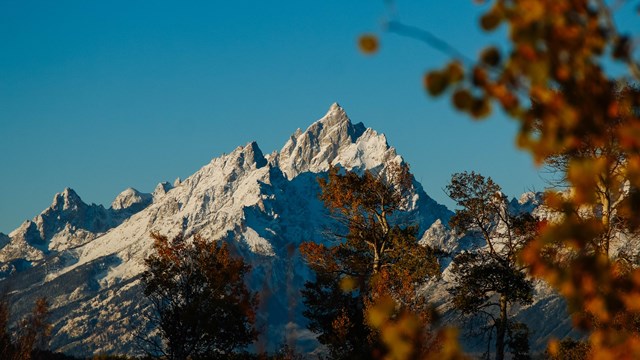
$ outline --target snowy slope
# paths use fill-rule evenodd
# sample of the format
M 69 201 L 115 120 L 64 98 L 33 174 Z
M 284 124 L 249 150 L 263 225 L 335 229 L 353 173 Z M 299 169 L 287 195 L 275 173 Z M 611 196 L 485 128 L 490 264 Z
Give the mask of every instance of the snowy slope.
M 311 275 L 297 253 L 298 245 L 304 241 L 326 241 L 323 232 L 332 225 L 319 198 L 318 176 L 325 176 L 331 164 L 359 172 L 366 170 L 383 171 L 386 163 L 404 161 L 387 142 L 385 137 L 360 123 L 354 125 L 339 104 L 333 104 L 326 115 L 303 131 L 297 130 L 279 151 L 265 157 L 256 143 L 250 143 L 213 160 L 187 179 L 174 184 L 160 183 L 151 196 L 128 188 L 115 199 L 110 209 L 86 204 L 69 188 L 56 196 L 51 207 L 10 234 L 11 242 L 0 237 L 0 255 L 4 264 L 15 263 L 12 275 L 4 282 L 11 289 L 17 315 L 26 312 L 38 296 L 46 295 L 52 303 L 54 326 L 51 348 L 77 355 L 98 352 L 119 353 L 135 353 L 137 349 L 134 337 L 136 329 L 149 326 L 140 315 L 146 305 L 140 290 L 139 275 L 143 269 L 143 261 L 151 249 L 150 231 L 169 235 L 199 233 L 207 238 L 227 240 L 252 266 L 251 287 L 261 292 L 262 303 L 259 318 L 260 326 L 266 326 L 268 335 L 259 346 L 275 347 L 286 338 L 294 337 L 304 347 L 316 346 L 313 335 L 306 330 L 298 290 Z M 419 183 L 414 182 L 415 187 L 410 204 L 410 219 L 419 223 L 423 231 L 438 219 L 446 223 L 452 213 L 426 195 Z
M 85 204 L 74 190 L 67 188 L 55 195 L 50 206 L 31 220 L 26 221 L 8 235 L 8 240 L 4 234 L 0 235 L 0 279 L 5 277 L 17 271 L 23 270 L 43 261 L 46 256 L 84 245 L 104 233 L 120 224 L 132 215 L 148 206 L 152 200 L 152 195 L 141 193 L 134 189 L 129 188 L 117 196 L 111 208 L 106 209 L 101 205 Z
M 449 293 L 447 289 L 453 287 L 452 267 L 451 263 L 453 258 L 458 254 L 473 248 L 478 249 L 489 247 L 480 236 L 458 234 L 437 220 L 424 234 L 419 243 L 441 249 L 450 255 L 441 259 L 442 277 L 425 285 L 422 291 L 425 297 L 432 303 L 436 305 L 444 323 L 455 324 L 461 329 L 461 342 L 468 353 L 480 356 L 487 351 L 487 338 L 478 333 L 481 324 L 477 322 L 469 322 L 470 317 L 466 317 L 453 310 L 452 305 L 449 300 Z M 567 337 L 580 338 L 585 336 L 573 328 L 565 300 L 556 293 L 548 284 L 540 280 L 534 280 L 533 303 L 527 306 L 515 306 L 509 310 L 512 321 L 525 323 L 528 327 L 531 351 L 535 354 L 544 352 L 550 339 L 561 339 Z M 513 198 L 510 202 L 504 197 L 503 208 L 508 209 L 513 214 L 531 213 L 538 218 L 553 221 L 557 220 L 558 214 L 543 207 L 543 193 L 528 192 L 521 195 L 519 199 Z M 494 228 L 495 234 L 505 233 L 504 224 L 499 224 Z M 500 247 L 499 235 L 494 239 Z M 494 338 L 491 351 L 494 351 Z
M 151 250 L 151 231 L 169 235 L 198 233 L 208 238 L 230 242 L 234 250 L 251 264 L 253 269 L 249 281 L 252 289 L 260 291 L 261 303 L 258 320 L 266 335 L 259 342 L 258 347 L 274 348 L 287 339 L 295 339 L 301 348 L 311 349 L 317 346 L 313 335 L 305 327 L 299 290 L 311 274 L 296 251 L 300 243 L 306 241 L 326 242 L 325 231 L 334 226 L 318 198 L 319 190 L 317 178 L 325 176 L 330 166 L 337 165 L 349 170 L 383 172 L 387 163 L 403 161 L 384 136 L 360 123 L 354 125 L 339 104 L 333 104 L 325 115 L 303 131 L 299 129 L 287 140 L 282 149 L 265 156 L 255 142 L 234 149 L 231 153 L 215 158 L 191 176 L 172 184 L 160 182 L 152 194 L 143 194 L 133 189 L 127 189 L 117 196 L 109 209 L 96 205 L 86 205 L 70 188 L 56 195 L 51 206 L 31 221 L 27 221 L 7 237 L 0 234 L 0 275 L 9 276 L 0 285 L 9 287 L 16 317 L 29 311 L 38 296 L 47 296 L 52 304 L 53 335 L 50 347 L 54 350 L 83 355 L 99 352 L 136 354 L 140 352 L 135 336 L 139 331 L 148 332 L 153 328 L 142 315 L 148 306 L 141 292 L 139 277 L 144 268 L 143 260 Z M 474 239 L 460 239 L 445 226 L 453 213 L 429 197 L 415 179 L 406 221 L 419 224 L 423 242 L 454 252 L 469 246 Z M 553 308 L 557 319 L 562 319 L 563 306 L 551 291 L 530 308 L 522 309 L 522 316 L 539 315 L 540 309 Z M 446 310 L 446 282 L 430 284 L 426 289 L 428 296 Z M 526 195 L 519 202 L 514 200 L 510 206 L 531 212 L 539 204 L 536 195 Z M 559 329 L 541 329 L 540 338 L 559 331 Z M 552 327 L 559 322 L 549 321 L 545 326 Z

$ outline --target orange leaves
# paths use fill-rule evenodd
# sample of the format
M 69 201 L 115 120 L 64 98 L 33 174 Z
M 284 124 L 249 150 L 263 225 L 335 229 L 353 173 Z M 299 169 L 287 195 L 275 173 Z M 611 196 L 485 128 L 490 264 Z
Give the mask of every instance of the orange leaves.
M 211 351 L 229 355 L 236 347 L 243 347 L 255 340 L 258 334 L 254 326 L 256 309 L 258 302 L 258 295 L 249 291 L 244 282 L 244 277 L 250 270 L 250 266 L 245 264 L 243 259 L 232 257 L 227 243 L 220 241 L 209 241 L 197 235 L 186 239 L 181 236 L 177 236 L 170 240 L 165 236 L 153 233 L 155 252 L 145 259 L 146 270 L 142 274 L 144 293 L 149 299 L 155 313 L 152 318 L 158 327 L 160 336 L 164 337 L 166 348 L 160 349 L 171 357 L 198 358 L 212 355 Z M 198 334 L 198 337 L 184 337 L 186 333 Z
M 439 72 L 430 72 L 425 75 L 424 80 L 424 86 L 432 96 L 437 96 L 443 93 L 446 89 L 449 84 L 449 81 L 445 74 Z
M 424 75 L 424 85 L 428 92 L 433 96 L 437 96 L 443 93 L 448 87 L 461 81 L 464 77 L 464 70 L 461 64 L 457 61 L 453 61 L 446 66 L 442 71 L 431 71 Z
M 436 343 L 439 344 L 437 348 L 430 352 L 426 358 L 428 360 L 460 360 L 467 359 L 463 352 L 458 340 L 459 330 L 452 327 L 443 327 L 438 331 Z
M 336 318 L 332 321 L 331 325 L 336 335 L 340 338 L 344 339 L 349 335 L 348 333 L 353 325 L 350 320 L 348 314 L 343 309 Z
M 305 242 L 300 245 L 300 253 L 309 265 L 315 271 L 326 271 L 324 272 L 338 271 L 339 267 L 334 258 L 334 250 L 330 249 L 323 245 L 312 242 Z
M 454 107 L 459 110 L 462 111 L 466 110 L 470 108 L 473 102 L 473 98 L 471 94 L 468 90 L 464 89 L 459 89 L 453 93 L 452 100 Z
M 545 15 L 545 11 L 549 1 L 537 0 L 519 0 L 516 8 L 516 12 L 517 20 L 520 26 L 526 26 L 532 23 L 537 22 Z
M 483 50 L 480 55 L 480 61 L 485 64 L 492 67 L 497 66 L 500 64 L 501 60 L 501 55 L 499 51 L 496 47 L 488 47 Z
M 381 296 L 367 312 L 367 320 L 370 325 L 380 331 L 380 337 L 389 350 L 384 359 L 395 360 L 402 360 L 415 358 L 421 336 L 423 329 L 417 316 L 409 312 L 405 311 L 396 316 L 396 302 L 389 296 Z
M 464 69 L 461 63 L 457 61 L 453 61 L 448 64 L 445 69 L 445 73 L 449 83 L 453 84 L 463 80 L 465 75 Z
M 603 158 L 582 158 L 580 159 L 572 159 L 569 165 L 567 176 L 568 180 L 575 186 L 574 190 L 573 199 L 576 203 L 583 204 L 590 204 L 595 201 L 596 193 L 598 190 L 598 177 L 593 175 L 602 174 L 606 172 L 607 165 L 607 159 Z
M 616 58 L 624 58 L 628 52 L 629 44 L 627 36 L 616 36 L 614 28 L 607 28 L 606 9 L 596 7 L 584 0 L 574 2 L 543 0 L 526 0 L 512 1 L 496 0 L 493 5 L 481 18 L 481 28 L 491 31 L 504 22 L 510 26 L 511 51 L 505 59 L 496 47 L 487 47 L 480 53 L 477 63 L 471 65 L 463 80 L 451 81 L 447 69 L 429 72 L 425 77 L 425 87 L 431 95 L 438 96 L 452 88 L 452 102 L 456 109 L 466 112 L 473 118 L 482 118 L 491 114 L 491 102 L 496 101 L 504 111 L 522 123 L 518 144 L 531 152 L 536 161 L 541 161 L 551 154 L 576 148 L 586 138 L 596 141 L 610 124 L 623 116 L 637 119 L 638 113 L 632 114 L 625 110 L 638 106 L 638 100 L 618 107 L 616 96 L 612 90 L 615 86 L 599 65 L 602 55 L 610 55 Z M 637 146 L 639 135 L 622 136 L 626 143 Z M 529 110 L 520 106 L 531 102 Z M 609 54 L 605 53 L 606 48 L 611 50 Z
M 439 275 L 439 265 L 432 249 L 419 245 L 416 237 L 417 227 L 395 221 L 404 218 L 397 213 L 404 209 L 412 189 L 413 179 L 406 164 L 389 163 L 382 172 L 375 174 L 366 170 L 362 175 L 351 172 L 343 172 L 336 166 L 329 171 L 328 179 L 318 179 L 322 192 L 320 197 L 333 216 L 348 232 L 338 236 L 339 241 L 331 247 L 309 242 L 301 244 L 300 252 L 315 274 L 315 281 L 306 283 L 302 293 L 308 310 L 305 315 L 311 322 L 311 330 L 319 334 L 319 340 L 329 348 L 333 358 L 376 358 L 384 356 L 389 359 L 407 359 L 418 351 L 419 340 L 426 331 L 427 321 L 434 317 L 434 312 L 423 297 L 417 295 L 417 286 L 429 277 Z M 451 68 L 454 77 L 457 69 L 454 64 Z
M 493 10 L 493 11 L 488 12 L 483 15 L 480 20 L 480 24 L 483 30 L 487 31 L 491 31 L 497 28 L 500 24 L 503 19 L 501 14 L 497 11 Z
M 453 106 L 475 119 L 490 116 L 493 103 L 521 125 L 516 138 L 518 146 L 528 151 L 538 164 L 549 164 L 561 158 L 563 182 L 572 189 L 570 194 L 549 193 L 545 204 L 559 213 L 561 220 L 538 229 L 540 234 L 522 253 L 522 259 L 531 269 L 532 275 L 545 279 L 561 292 L 575 311 L 577 325 L 594 331 L 591 340 L 591 357 L 596 358 L 640 358 L 640 341 L 637 335 L 640 331 L 640 277 L 633 268 L 638 266 L 637 262 L 618 263 L 611 255 L 609 243 L 618 230 L 628 236 L 638 236 L 640 230 L 640 90 L 637 85 L 640 75 L 637 59 L 633 59 L 633 34 L 618 34 L 608 2 L 583 0 L 477 0 L 492 5 L 480 18 L 480 28 L 491 32 L 503 24 L 508 28 L 508 46 L 502 51 L 489 46 L 480 53 L 477 60 L 464 68 L 456 62 L 424 75 L 424 87 L 431 96 L 439 96 L 449 92 Z M 611 61 L 627 65 L 630 73 L 615 76 L 602 65 Z M 550 353 L 562 353 L 562 343 L 551 344 Z
M 459 360 L 466 359 L 458 341 L 458 330 L 451 327 L 443 327 L 437 333 L 433 342 L 428 347 L 425 337 L 425 325 L 416 314 L 406 311 L 397 314 L 395 302 L 390 296 L 382 296 L 367 310 L 367 320 L 369 324 L 380 332 L 380 336 L 383 342 L 388 347 L 388 352 L 384 358 L 390 360 L 422 359 L 433 360 Z
M 597 330 L 592 333 L 589 340 L 591 349 L 589 355 L 591 359 L 616 360 L 628 360 L 640 358 L 640 339 L 637 334 L 625 332 L 614 332 L 602 330 Z
M 370 34 L 366 34 L 361 36 L 358 40 L 358 45 L 360 49 L 364 54 L 371 55 L 377 52 L 379 48 L 379 41 L 376 35 Z

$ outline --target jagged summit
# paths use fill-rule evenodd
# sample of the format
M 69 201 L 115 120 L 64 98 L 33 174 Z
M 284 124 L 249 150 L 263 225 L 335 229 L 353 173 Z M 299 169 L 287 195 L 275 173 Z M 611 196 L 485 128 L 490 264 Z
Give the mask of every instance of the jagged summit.
M 4 270 L 0 265 L 0 278 L 5 274 L 20 285 L 14 292 L 24 305 L 44 294 L 52 299 L 52 321 L 54 326 L 51 349 L 83 356 L 89 353 L 135 354 L 131 328 L 149 328 L 141 314 L 146 307 L 139 283 L 139 275 L 144 269 L 144 259 L 152 249 L 151 231 L 169 236 L 199 234 L 207 238 L 229 242 L 240 255 L 244 256 L 253 269 L 248 281 L 252 287 L 270 294 L 258 316 L 265 325 L 268 346 L 276 346 L 285 338 L 293 337 L 307 343 L 306 349 L 317 347 L 312 333 L 305 329 L 301 303 L 292 306 L 291 299 L 299 297 L 299 291 L 311 275 L 307 265 L 294 250 L 304 241 L 326 242 L 325 230 L 336 226 L 319 199 L 318 178 L 334 164 L 350 170 L 383 170 L 387 163 L 402 161 L 384 135 L 366 127 L 361 123 L 353 124 L 342 107 L 336 103 L 331 105 L 327 113 L 304 130 L 296 130 L 280 151 L 265 157 L 257 143 L 251 142 L 213 160 L 182 181 L 178 178 L 174 184 L 159 183 L 151 196 L 130 188 L 117 195 L 109 210 L 100 205 L 85 205 L 70 188 L 55 198 L 61 209 L 68 207 L 69 211 L 46 211 L 10 235 L 11 241 L 0 236 L 0 261 L 11 262 Z M 424 232 L 437 218 L 445 222 L 451 215 L 448 210 L 431 199 L 416 181 L 407 216 Z M 18 310 L 27 313 L 31 308 Z M 439 232 L 432 230 L 434 238 Z
M 70 210 L 77 209 L 81 206 L 86 205 L 81 199 L 79 195 L 72 189 L 67 186 L 61 193 L 57 193 L 53 198 L 52 203 L 49 208 L 57 210 Z
M 325 125 L 325 126 L 330 127 L 340 123 L 349 123 L 351 122 L 344 109 L 335 101 L 330 107 L 327 113 L 321 119 L 317 120 Z
M 313 123 L 303 132 L 298 129 L 290 138 L 273 161 L 283 172 L 287 178 L 291 179 L 303 172 L 310 171 L 315 173 L 325 171 L 331 166 L 339 164 L 348 169 L 360 168 L 366 163 L 366 167 L 375 167 L 395 156 L 395 150 L 389 147 L 383 135 L 371 130 L 366 138 L 362 136 L 368 131 L 363 123 L 353 124 L 344 110 L 338 103 L 333 103 L 323 117 Z M 376 154 L 359 151 L 367 148 L 377 152 Z M 375 163 L 364 159 L 376 159 Z M 377 143 L 382 146 L 372 144 Z
M 159 183 L 154 190 L 152 194 L 153 200 L 154 202 L 162 197 L 173 188 L 173 185 L 166 181 Z
M 260 168 L 266 165 L 267 161 L 263 153 L 256 142 L 252 141 L 243 148 L 241 152 L 242 154 L 242 158 L 248 166 L 255 164 L 255 168 Z

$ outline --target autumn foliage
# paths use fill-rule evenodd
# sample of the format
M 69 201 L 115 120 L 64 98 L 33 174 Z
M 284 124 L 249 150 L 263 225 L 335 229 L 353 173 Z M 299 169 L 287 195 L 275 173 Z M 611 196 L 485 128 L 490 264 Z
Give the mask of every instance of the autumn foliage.
M 361 175 L 334 167 L 330 171 L 327 179 L 320 179 L 321 198 L 345 233 L 332 234 L 337 245 L 331 246 L 309 242 L 301 244 L 300 251 L 315 274 L 315 281 L 307 282 L 302 292 L 306 308 L 305 315 L 310 321 L 309 328 L 319 334 L 318 340 L 329 348 L 331 357 L 336 359 L 359 358 L 390 358 L 405 359 L 417 356 L 424 339 L 426 327 L 433 313 L 423 297 L 417 294 L 417 287 L 429 278 L 438 276 L 439 266 L 433 250 L 416 242 L 417 227 L 397 222 L 398 216 L 407 206 L 407 194 L 411 191 L 412 179 L 406 165 L 391 164 L 385 174 L 376 174 L 366 171 Z M 403 326 L 396 326 L 396 321 Z
M 618 33 L 610 4 L 604 1 L 580 0 L 496 0 L 489 2 L 489 9 L 480 17 L 480 27 L 486 31 L 493 31 L 503 25 L 508 27 L 508 49 L 486 47 L 473 64 L 467 65 L 457 60 L 425 75 L 425 86 L 429 93 L 436 96 L 449 92 L 454 106 L 474 118 L 488 117 L 496 106 L 520 124 L 517 144 L 528 151 L 539 164 L 559 156 L 565 161 L 566 180 L 572 191 L 569 195 L 549 192 L 547 206 L 563 214 L 563 221 L 549 224 L 528 247 L 523 258 L 531 267 L 531 274 L 549 281 L 567 299 L 577 327 L 590 331 L 590 356 L 594 358 L 640 358 L 640 340 L 635 326 L 640 310 L 640 270 L 633 264 L 609 256 L 611 220 L 636 229 L 640 218 L 639 195 L 640 177 L 640 92 L 634 84 L 640 79 L 640 73 L 631 35 Z M 557 257 L 547 255 L 549 249 L 566 248 L 573 254 L 560 262 Z M 615 77 L 607 68 L 612 62 L 623 65 L 629 71 Z M 606 209 L 587 217 L 580 215 L 583 209 Z M 616 151 L 601 151 L 611 149 L 613 143 Z
M 258 295 L 249 291 L 244 281 L 244 277 L 251 268 L 244 263 L 243 259 L 232 256 L 227 244 L 221 241 L 209 241 L 197 235 L 187 239 L 179 235 L 170 240 L 165 236 L 153 232 L 154 252 L 144 260 L 148 269 L 142 275 L 145 294 L 152 303 L 154 312 L 150 319 L 158 325 L 164 342 L 151 350 L 172 359 L 203 358 L 229 358 L 239 348 L 246 346 L 256 339 L 257 332 L 254 326 Z
M 562 215 L 562 221 L 547 224 L 536 239 L 529 244 L 523 257 L 534 276 L 544 279 L 558 290 L 568 301 L 576 327 L 590 332 L 589 356 L 598 359 L 640 358 L 640 341 L 637 324 L 640 311 L 640 270 L 633 256 L 614 256 L 610 251 L 616 233 L 623 231 L 636 236 L 640 219 L 640 91 L 637 86 L 640 76 L 634 34 L 619 33 L 613 12 L 631 8 L 630 1 L 609 2 L 597 0 L 494 0 L 477 2 L 486 6 L 479 22 L 479 27 L 490 33 L 503 26 L 508 29 L 507 48 L 486 47 L 475 60 L 455 59 L 440 69 L 428 72 L 424 77 L 425 88 L 433 97 L 449 93 L 454 107 L 476 119 L 486 118 L 498 108 L 520 124 L 516 142 L 519 147 L 528 151 L 537 163 L 544 164 L 560 159 L 569 193 L 548 191 L 546 205 Z M 389 26 L 390 30 L 407 28 L 393 22 Z M 559 347 L 553 342 L 549 349 L 552 357 Z M 610 71 L 615 66 L 627 69 L 621 73 Z
M 46 298 L 38 298 L 31 313 L 27 315 L 19 321 L 13 335 L 9 330 L 10 309 L 10 305 L 7 297 L 3 296 L 0 300 L 0 358 L 10 360 L 20 360 L 43 359 L 55 355 L 59 355 L 58 358 L 65 358 L 61 354 L 54 354 L 47 351 L 47 347 L 52 326 L 49 322 L 49 305 Z

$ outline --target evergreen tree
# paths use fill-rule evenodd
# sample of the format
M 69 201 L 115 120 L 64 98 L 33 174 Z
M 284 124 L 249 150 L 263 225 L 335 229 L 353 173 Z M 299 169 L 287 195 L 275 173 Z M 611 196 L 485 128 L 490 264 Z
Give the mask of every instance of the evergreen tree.
M 152 232 L 155 252 L 145 259 L 147 270 L 143 273 L 144 293 L 150 300 L 156 313 L 154 318 L 166 343 L 160 349 L 167 358 L 172 359 L 229 358 L 235 349 L 248 345 L 257 338 L 257 332 L 254 327 L 255 311 L 258 302 L 257 294 L 250 292 L 244 282 L 244 277 L 251 268 L 240 258 L 232 257 L 226 243 L 209 241 L 197 235 L 187 240 L 179 235 L 170 240 L 166 237 Z

